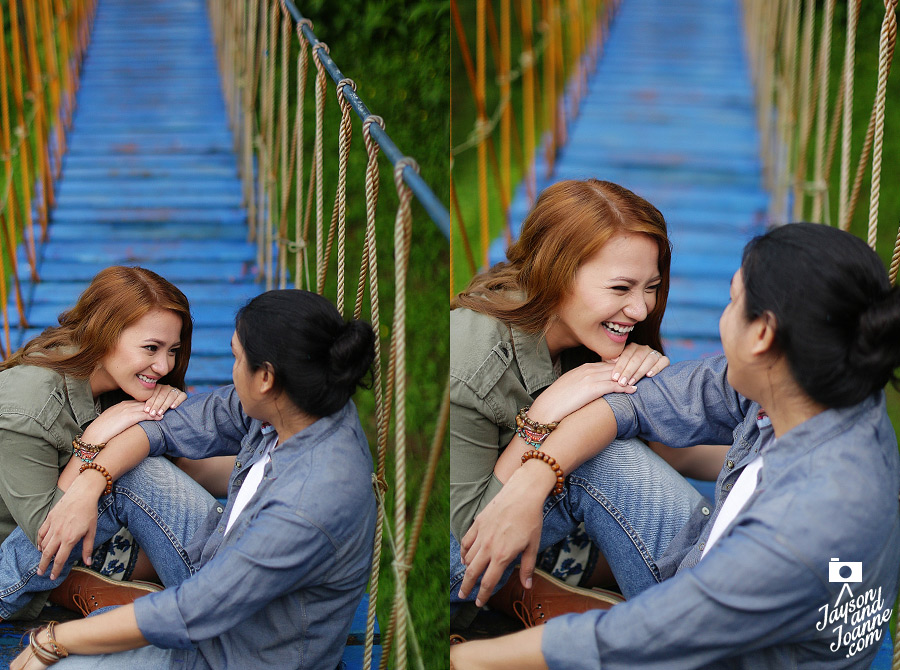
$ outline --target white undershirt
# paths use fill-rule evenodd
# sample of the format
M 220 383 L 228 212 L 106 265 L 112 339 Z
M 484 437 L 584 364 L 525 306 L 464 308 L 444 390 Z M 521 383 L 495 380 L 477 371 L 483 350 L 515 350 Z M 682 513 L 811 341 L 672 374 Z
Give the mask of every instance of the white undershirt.
M 732 522 L 743 509 L 757 487 L 759 473 L 763 465 L 763 458 L 762 453 L 745 466 L 724 503 L 714 523 L 701 555 L 702 560 Z M 760 451 L 769 446 L 768 442 L 760 447 Z M 773 444 L 774 439 L 770 439 Z
M 231 510 L 227 524 L 225 534 L 229 532 L 235 522 L 250 500 L 256 492 L 262 480 L 266 465 L 271 461 L 270 452 L 277 442 L 277 435 L 273 433 L 265 448 L 263 455 L 252 465 L 241 486 L 235 499 L 235 503 Z

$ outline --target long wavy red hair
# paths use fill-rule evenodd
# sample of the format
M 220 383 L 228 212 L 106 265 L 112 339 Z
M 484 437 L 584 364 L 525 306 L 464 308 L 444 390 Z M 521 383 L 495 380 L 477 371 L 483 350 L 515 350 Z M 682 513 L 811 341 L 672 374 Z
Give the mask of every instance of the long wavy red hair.
M 123 330 L 152 310 L 158 309 L 171 310 L 180 316 L 182 324 L 179 347 L 173 369 L 160 382 L 183 389 L 191 350 L 192 322 L 188 300 L 177 287 L 152 271 L 138 267 L 111 266 L 98 273 L 81 295 L 73 308 L 59 315 L 59 326 L 48 328 L 0 364 L 0 370 L 25 364 L 43 367 L 78 378 L 88 378 L 100 362 L 115 346 Z
M 656 306 L 643 322 L 636 325 L 629 340 L 662 350 L 660 328 L 667 301 L 670 277 L 671 249 L 664 217 L 656 207 L 626 188 L 610 182 L 594 179 L 561 181 L 545 189 L 524 221 L 520 237 L 507 251 L 508 261 L 500 263 L 473 278 L 466 289 L 452 300 L 450 308 L 463 307 L 489 315 L 527 332 L 536 333 L 544 331 L 564 298 L 572 290 L 577 269 L 616 234 L 621 232 L 640 233 L 651 237 L 657 243 L 659 272 L 662 278 L 658 291 Z

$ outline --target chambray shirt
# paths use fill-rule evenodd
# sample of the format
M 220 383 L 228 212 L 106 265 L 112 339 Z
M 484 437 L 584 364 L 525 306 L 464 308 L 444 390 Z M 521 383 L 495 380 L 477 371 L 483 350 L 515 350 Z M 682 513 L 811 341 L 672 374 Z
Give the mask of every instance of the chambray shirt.
M 262 453 L 266 441 L 262 423 L 245 415 L 232 385 L 208 394 L 192 397 L 160 421 L 141 423 L 150 440 L 150 453 L 201 458 L 214 455 L 238 454 L 230 480 L 227 506 L 214 508 L 187 548 L 197 573 L 179 585 L 134 601 L 138 626 L 148 642 L 163 648 L 199 649 L 189 668 L 261 668 L 331 670 L 339 665 L 353 617 L 369 578 L 376 511 L 372 480 L 372 457 L 352 401 L 333 415 L 320 419 L 273 450 L 259 488 L 227 534 L 225 528 L 237 492 L 247 472 Z
M 675 538 L 658 564 L 666 580 L 606 612 L 567 615 L 546 623 L 542 650 L 550 669 L 581 670 L 723 668 L 746 670 L 868 668 L 879 648 L 896 597 L 900 548 L 900 461 L 895 433 L 886 413 L 882 391 L 849 408 L 827 410 L 791 430 L 766 447 L 756 490 L 707 556 L 698 561 L 716 517 L 743 467 L 757 456 L 762 434 L 772 428 L 756 421 L 761 406 L 739 395 L 726 381 L 726 360 L 722 357 L 673 365 L 652 379 L 641 380 L 634 395 L 614 394 L 605 397 L 616 417 L 619 437 L 637 436 L 675 446 L 733 443 L 716 484 L 716 503 L 713 511 L 701 503 L 682 532 Z M 854 565 L 846 576 L 830 565 L 832 557 Z

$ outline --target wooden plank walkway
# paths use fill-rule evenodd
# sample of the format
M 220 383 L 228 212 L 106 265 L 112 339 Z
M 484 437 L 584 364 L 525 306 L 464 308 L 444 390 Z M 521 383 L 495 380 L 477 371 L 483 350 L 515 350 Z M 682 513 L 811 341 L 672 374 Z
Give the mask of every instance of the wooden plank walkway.
M 549 177 L 542 151 L 537 152 L 538 191 L 561 179 L 594 177 L 622 184 L 658 206 L 667 220 L 673 245 L 672 283 L 663 329 L 666 352 L 674 362 L 721 353 L 717 321 L 729 299 L 730 277 L 739 266 L 745 241 L 762 232 L 769 197 L 763 187 L 753 93 L 742 36 L 740 11 L 737 0 L 624 0 L 616 14 L 601 58 L 557 162 Z M 516 237 L 529 207 L 524 186 L 520 184 L 511 207 L 510 224 Z M 872 668 L 882 670 L 890 669 L 891 645 L 886 639 Z M 492 244 L 491 263 L 504 259 L 505 241 L 501 237 Z M 707 496 L 714 495 L 713 483 L 697 482 L 697 487 Z
M 203 0 L 157 0 L 151 3 L 135 3 L 130 0 L 100 0 L 78 95 L 78 102 L 46 243 L 38 245 L 40 284 L 24 284 L 29 328 L 20 328 L 14 303 L 10 310 L 14 348 L 56 322 L 59 313 L 72 305 L 97 271 L 112 264 L 139 265 L 154 270 L 180 287 L 190 300 L 195 322 L 188 385 L 197 390 L 231 382 L 230 342 L 235 311 L 258 292 L 255 244 L 247 242 L 247 220 L 207 14 Z M 344 659 L 347 668 L 362 668 L 367 598 L 357 611 Z M 36 624 L 0 623 L 0 668 L 15 656 L 22 631 Z M 19 250 L 20 276 L 25 281 L 30 276 L 23 248 Z M 377 668 L 381 648 L 376 646 L 374 662 Z

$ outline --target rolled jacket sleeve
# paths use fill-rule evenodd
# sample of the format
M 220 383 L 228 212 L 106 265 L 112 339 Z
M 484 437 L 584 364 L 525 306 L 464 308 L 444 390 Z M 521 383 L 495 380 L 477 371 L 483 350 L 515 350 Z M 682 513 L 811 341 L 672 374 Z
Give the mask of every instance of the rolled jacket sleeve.
M 263 509 L 233 545 L 222 548 L 199 572 L 178 586 L 135 600 L 135 612 L 140 630 L 150 643 L 163 648 L 189 648 L 196 642 L 214 637 L 236 627 L 278 597 L 302 587 L 322 583 L 329 572 L 335 568 L 336 548 L 326 533 L 301 514 L 279 504 L 274 504 Z
M 732 442 L 734 428 L 743 421 L 752 402 L 737 393 L 727 381 L 727 362 L 724 355 L 696 361 L 687 361 L 670 366 L 654 377 L 641 379 L 634 394 L 611 393 L 603 397 L 615 413 L 619 438 L 639 437 L 677 448 L 702 444 L 727 444 Z
M 241 441 L 247 433 L 252 420 L 242 410 L 241 404 L 232 384 L 209 393 L 195 395 L 189 398 L 177 408 L 168 410 L 160 421 L 145 421 L 140 423 L 150 442 L 150 456 L 169 455 L 197 459 L 220 455 L 234 455 L 240 451 Z
M 639 667 L 645 670 L 706 667 L 722 659 L 769 647 L 786 641 L 831 636 L 830 630 L 816 631 L 819 604 L 826 602 L 829 593 L 819 577 L 786 545 L 778 541 L 776 533 L 751 520 L 741 525 L 697 566 L 684 571 L 606 612 L 599 611 L 561 617 L 547 622 L 541 648 L 550 670 L 614 670 Z

